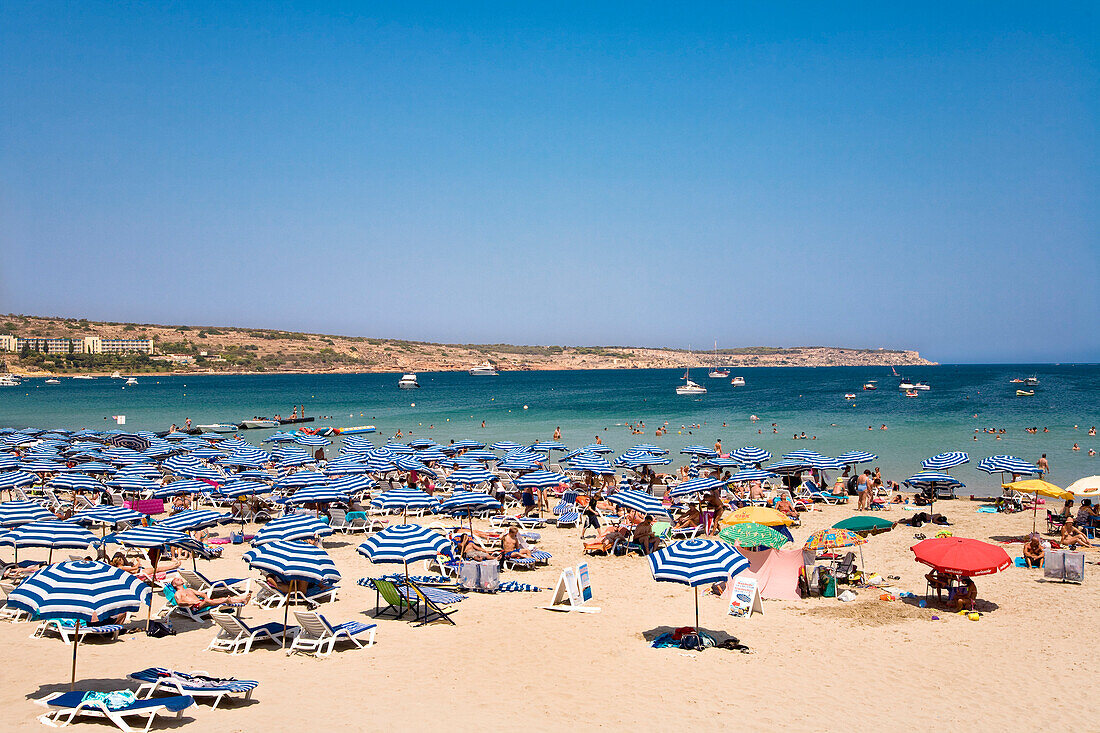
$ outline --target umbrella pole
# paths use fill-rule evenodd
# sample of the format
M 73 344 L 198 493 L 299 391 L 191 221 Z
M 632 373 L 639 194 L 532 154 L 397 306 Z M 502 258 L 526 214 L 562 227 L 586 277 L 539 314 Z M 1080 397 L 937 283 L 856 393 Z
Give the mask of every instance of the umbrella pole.
M 285 650 L 288 631 L 287 627 L 289 612 L 289 606 L 294 595 L 297 589 L 297 581 L 292 579 L 289 583 L 290 587 L 290 591 L 287 596 L 284 606 L 284 630 L 282 636 L 282 649 L 283 647 Z
M 699 633 L 699 614 L 698 591 L 698 586 L 695 586 L 694 589 L 695 611 L 695 628 L 697 633 Z
M 71 673 L 70 691 L 75 690 L 75 681 L 77 658 L 77 650 L 79 642 L 80 630 L 80 620 L 76 618 L 74 626 L 73 651 Z
M 52 564 L 52 555 L 53 547 L 49 547 L 48 558 L 48 564 Z
M 150 585 L 155 587 L 156 577 L 156 570 L 160 554 L 160 548 L 149 548 L 149 555 L 152 565 L 152 576 L 150 580 Z M 148 634 L 151 623 L 151 602 L 147 608 L 147 621 L 146 630 Z

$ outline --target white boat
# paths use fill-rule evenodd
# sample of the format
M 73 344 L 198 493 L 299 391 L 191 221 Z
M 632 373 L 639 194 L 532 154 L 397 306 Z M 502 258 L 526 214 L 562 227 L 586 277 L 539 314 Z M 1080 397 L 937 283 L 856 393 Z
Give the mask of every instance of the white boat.
M 204 425 L 197 425 L 198 428 L 205 432 L 222 433 L 229 433 L 238 431 L 238 426 L 234 424 L 206 424 Z
M 241 424 L 241 428 L 246 429 L 261 429 L 276 428 L 281 424 L 276 420 L 264 419 L 254 419 L 252 420 L 244 420 Z
M 0 387 L 11 387 L 20 386 L 21 382 L 20 378 L 16 374 L 4 373 L 0 375 Z
M 132 377 L 127 377 L 125 380 L 125 385 L 136 385 L 138 384 L 138 380 L 136 378 Z
M 498 372 L 491 362 L 486 361 L 469 369 L 468 374 L 475 376 L 497 376 Z
M 899 390 L 906 391 L 928 391 L 931 389 L 929 385 L 924 384 L 921 382 L 911 382 L 908 378 L 902 377 L 901 381 L 899 385 Z
M 1034 376 L 1030 376 L 1024 380 L 1025 385 L 1030 386 L 1036 386 L 1040 383 L 1038 377 L 1033 375 Z
M 1016 396 L 1034 396 L 1035 392 L 1034 390 L 1026 390 L 1016 389 Z
M 54 378 L 50 378 L 45 380 L 46 385 L 47 384 L 59 384 L 62 382 L 58 379 Z
M 876 381 L 878 380 L 870 380 L 864 384 L 862 388 L 865 391 L 872 391 L 877 390 L 877 386 Z
M 416 374 L 411 373 L 407 373 L 402 376 L 398 383 L 398 387 L 401 389 L 418 389 L 420 386 L 417 380 Z
M 689 370 L 685 368 L 685 373 L 682 379 L 685 381 L 684 385 L 677 387 L 676 390 L 676 395 L 699 395 L 704 394 L 708 391 L 706 388 L 692 381 L 689 377 Z
M 116 371 L 111 375 L 112 380 L 113 379 L 120 379 L 122 378 L 120 372 Z
M 712 368 L 708 373 L 708 378 L 728 378 L 730 373 L 728 369 L 719 369 L 717 362 L 717 344 L 715 340 L 714 355 L 714 364 Z
M 915 382 L 912 387 L 914 390 L 921 391 L 930 391 L 931 387 L 921 382 Z
M 71 379 L 78 380 L 94 380 L 96 377 L 89 375 L 74 375 Z
M 854 393 L 845 393 L 844 398 L 848 400 L 852 400 L 856 399 L 857 395 Z
M 746 383 L 744 378 L 740 376 L 736 376 L 731 379 L 731 385 L 736 386 L 745 386 Z

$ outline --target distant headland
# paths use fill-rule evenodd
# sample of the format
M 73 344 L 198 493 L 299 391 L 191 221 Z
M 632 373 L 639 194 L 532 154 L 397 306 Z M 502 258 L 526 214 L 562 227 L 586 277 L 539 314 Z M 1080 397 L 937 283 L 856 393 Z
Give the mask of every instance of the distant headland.
M 681 349 L 623 346 L 532 346 L 501 344 L 451 344 L 223 326 L 187 326 L 91 321 L 84 319 L 7 314 L 0 321 L 0 359 L 11 372 L 26 375 L 123 372 L 130 373 L 321 373 L 461 371 L 487 361 L 505 371 L 701 367 L 717 364 L 724 367 L 934 365 L 914 350 L 863 349 L 823 346 L 725 348 L 714 352 L 689 352 Z

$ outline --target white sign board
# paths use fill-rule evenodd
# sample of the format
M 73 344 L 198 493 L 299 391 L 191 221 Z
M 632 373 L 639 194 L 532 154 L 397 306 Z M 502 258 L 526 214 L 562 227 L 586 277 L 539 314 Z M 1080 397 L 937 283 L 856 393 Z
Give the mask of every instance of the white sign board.
M 749 617 L 754 613 L 762 613 L 762 605 L 757 580 L 753 578 L 733 578 L 732 583 L 729 610 L 730 615 L 741 617 Z
M 599 608 L 586 605 L 592 597 L 592 592 L 589 572 L 587 563 L 581 563 L 577 568 L 567 567 L 562 570 L 555 588 L 551 606 L 543 607 L 549 610 L 566 611 L 577 611 L 591 613 L 599 612 Z

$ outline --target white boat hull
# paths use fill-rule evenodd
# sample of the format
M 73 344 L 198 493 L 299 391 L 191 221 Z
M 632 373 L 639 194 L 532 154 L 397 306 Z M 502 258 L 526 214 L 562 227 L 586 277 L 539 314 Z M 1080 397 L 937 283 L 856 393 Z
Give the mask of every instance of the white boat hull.
M 279 425 L 278 421 L 272 420 L 246 420 L 241 423 L 241 428 L 252 429 L 256 429 L 277 428 Z

